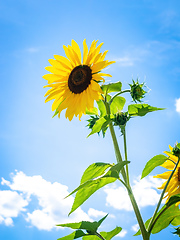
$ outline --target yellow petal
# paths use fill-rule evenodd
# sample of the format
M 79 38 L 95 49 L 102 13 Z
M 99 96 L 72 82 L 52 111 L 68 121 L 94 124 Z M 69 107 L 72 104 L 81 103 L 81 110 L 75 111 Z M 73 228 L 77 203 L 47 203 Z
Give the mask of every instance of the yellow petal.
M 102 55 L 100 59 L 100 61 L 104 61 L 106 55 L 108 51 L 107 49 Z
M 64 50 L 67 57 L 70 61 L 73 67 L 77 66 L 76 65 L 76 62 L 73 56 L 72 55 L 71 51 L 69 49 L 70 46 L 68 46 L 68 49 L 64 44 L 63 46 Z
M 47 66 L 49 67 L 45 67 L 46 70 L 54 74 L 61 76 L 66 76 L 69 74 L 67 72 L 56 68 L 51 66 Z
M 81 65 L 81 52 L 78 44 L 73 40 L 71 42 L 73 50 L 75 51 L 73 52 L 76 52 L 80 63 Z
M 174 148 L 169 145 L 169 148 L 172 153 L 172 151 L 173 149 Z
M 178 159 L 178 157 L 177 157 L 172 154 L 168 152 L 164 151 L 165 154 L 169 156 L 169 158 L 175 162 L 176 163 Z
M 103 92 L 99 84 L 94 81 L 91 81 L 91 85 L 92 89 L 98 92 L 103 94 Z
M 55 99 L 52 105 L 52 111 L 54 111 L 58 108 L 59 104 L 63 101 L 64 97 L 63 96 L 59 96 L 59 98 Z
M 71 71 L 70 69 L 64 68 L 60 62 L 56 60 L 52 59 L 50 59 L 48 60 L 51 65 L 61 71 L 66 72 L 69 74 Z
M 83 63 L 85 66 L 86 62 L 86 61 L 88 53 L 88 48 L 86 43 L 86 39 L 84 39 L 83 44 Z
M 165 172 L 161 174 L 159 174 L 153 177 L 156 178 L 168 179 L 171 174 L 171 171 L 167 171 L 169 172 Z
M 66 58 L 62 56 L 58 55 L 54 55 L 54 58 L 61 63 L 62 66 L 66 69 L 72 70 L 72 65 L 70 61 Z
M 62 90 L 57 90 L 55 91 L 48 96 L 45 101 L 45 103 L 51 100 L 57 98 L 55 97 L 59 97 L 62 93 Z

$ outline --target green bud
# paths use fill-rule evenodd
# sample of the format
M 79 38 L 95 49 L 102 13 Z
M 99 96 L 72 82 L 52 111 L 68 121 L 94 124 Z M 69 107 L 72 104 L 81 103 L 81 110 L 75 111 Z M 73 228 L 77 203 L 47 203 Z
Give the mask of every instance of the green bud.
M 140 84 L 139 85 L 138 78 L 136 83 L 133 79 L 133 84 L 129 84 L 131 88 L 131 89 L 130 93 L 133 100 L 133 101 L 138 102 L 136 101 L 141 102 L 141 99 L 144 98 L 144 97 L 147 92 L 142 88 L 145 86 L 144 83 Z
M 131 117 L 129 117 L 127 112 L 119 112 L 115 114 L 114 115 L 113 121 L 115 126 L 122 126 L 126 125 L 126 123 L 129 119 Z
M 172 151 L 173 155 L 178 156 L 176 157 L 180 157 L 180 149 L 176 144 Z

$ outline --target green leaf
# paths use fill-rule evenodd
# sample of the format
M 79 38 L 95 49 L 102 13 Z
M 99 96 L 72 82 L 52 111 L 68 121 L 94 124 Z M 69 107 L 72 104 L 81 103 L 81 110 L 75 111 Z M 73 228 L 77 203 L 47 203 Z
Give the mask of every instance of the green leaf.
M 83 183 L 77 188 L 68 195 L 69 196 L 76 192 L 77 192 L 75 197 L 73 205 L 69 214 L 69 215 L 73 212 L 80 206 L 95 192 L 99 189 L 106 185 L 115 181 L 119 178 L 119 173 L 123 166 L 129 163 L 128 161 L 124 161 L 122 162 L 117 164 L 110 168 L 108 172 L 107 173 L 103 175 L 87 181 Z
M 152 230 L 153 235 L 154 234 L 159 232 L 165 228 L 169 226 L 169 225 L 175 217 L 180 216 L 180 212 L 179 207 L 175 207 L 175 205 L 173 205 L 169 207 L 159 218 L 155 224 Z M 161 209 L 160 211 L 162 211 Z
M 122 84 L 119 80 L 119 82 L 107 84 L 108 85 L 102 85 L 101 87 L 103 91 L 107 93 L 114 92 L 120 92 L 122 87 Z
M 121 232 L 122 228 L 120 227 L 116 227 L 116 228 L 109 232 L 100 232 L 100 233 L 106 240 L 110 240 L 120 232 Z
M 88 231 L 88 233 L 91 232 L 89 233 L 94 234 L 97 230 L 98 228 L 108 215 L 108 213 L 106 216 L 101 219 L 97 222 L 97 221 L 92 222 L 86 221 L 82 221 L 77 223 L 73 223 L 59 224 L 56 226 L 67 227 L 68 227 L 72 229 L 82 229 Z
M 86 235 L 83 231 L 80 230 L 76 230 L 78 231 L 75 231 L 72 233 L 64 237 L 57 239 L 58 240 L 71 240 L 76 239 L 82 237 Z
M 98 109 L 95 107 L 93 107 L 93 108 L 90 112 L 87 108 L 86 110 L 86 114 L 91 115 L 97 115 L 98 117 Z
M 129 115 L 134 116 L 143 116 L 150 112 L 156 111 L 159 110 L 164 110 L 164 108 L 161 108 L 153 107 L 147 104 L 131 104 L 133 105 L 129 105 L 128 108 Z
M 82 239 L 83 240 L 100 240 L 100 238 L 94 235 L 85 235 L 87 236 L 83 236 Z
M 96 122 L 93 127 L 91 132 L 88 136 L 88 137 L 93 134 L 96 133 L 100 132 L 105 123 L 108 124 L 109 124 L 110 120 L 111 121 L 109 117 L 107 116 L 103 117 L 102 117 L 98 120 Z
M 111 166 L 112 168 L 112 164 L 100 162 L 99 162 L 91 164 L 86 170 L 85 170 L 81 179 L 81 184 L 89 180 L 100 176 L 104 174 L 106 169 L 110 168 Z
M 156 167 L 163 164 L 167 159 L 167 157 L 161 154 L 159 155 L 157 155 L 155 156 L 147 162 L 144 169 L 143 170 L 142 174 L 141 179 L 145 177 Z
M 167 203 L 166 204 L 167 208 L 168 207 L 178 202 L 180 202 L 180 194 L 176 194 L 176 195 L 171 196 Z
M 169 207 L 168 207 L 165 205 L 164 205 L 157 214 L 157 218 L 159 215 L 159 217 L 153 227 L 151 232 L 154 234 L 159 232 L 167 227 L 172 223 L 173 219 L 180 216 L 180 212 L 179 208 L 174 205 L 172 205 Z M 146 221 L 145 226 L 147 228 L 150 222 L 151 218 Z M 134 236 L 140 235 L 141 233 L 140 229 Z
M 180 216 L 176 216 L 178 217 L 175 217 L 171 223 L 173 226 L 177 226 L 180 225 Z
M 100 113 L 100 117 L 107 115 L 106 114 L 106 109 L 104 104 L 102 100 L 101 100 L 97 101 L 97 102 Z
M 110 106 L 111 112 L 112 114 L 116 114 L 117 112 L 122 111 L 123 108 L 125 104 L 126 100 L 124 97 L 118 96 L 114 98 Z

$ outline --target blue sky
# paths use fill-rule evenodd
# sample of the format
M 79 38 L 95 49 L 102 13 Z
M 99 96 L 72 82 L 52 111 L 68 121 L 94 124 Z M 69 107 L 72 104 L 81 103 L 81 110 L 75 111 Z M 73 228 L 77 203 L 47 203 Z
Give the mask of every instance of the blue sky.
M 115 1 L 89 0 L 84 1 L 40 0 L 36 1 L 32 0 L 0 0 L 0 50 L 1 54 L 0 65 L 1 90 L 0 99 L 1 113 L 0 136 L 0 159 L 1 163 L 0 174 L 1 179 L 0 190 L 0 225 L 1 239 L 28 240 L 45 239 L 56 239 L 70 232 L 66 230 L 53 228 L 54 224 L 82 218 L 96 220 L 109 213 L 109 218 L 102 226 L 102 230 L 110 230 L 117 225 L 123 228 L 123 234 L 115 239 L 142 239 L 138 237 L 132 237 L 136 224 L 136 220 L 122 188 L 117 184 L 100 191 L 93 196 L 69 219 L 67 215 L 72 204 L 73 198 L 63 202 L 62 198 L 78 186 L 82 173 L 91 163 L 100 161 L 109 162 L 116 162 L 109 131 L 104 139 L 96 135 L 86 138 L 89 133 L 85 115 L 81 122 L 74 118 L 70 123 L 61 113 L 61 119 L 52 118 L 51 103 L 44 103 L 44 95 L 46 91 L 43 87 L 46 83 L 41 76 L 47 73 L 44 68 L 49 65 L 48 60 L 55 54 L 64 55 L 63 46 L 70 44 L 72 38 L 82 47 L 83 39 L 87 39 L 88 46 L 95 38 L 104 43 L 102 51 L 109 50 L 106 58 L 117 62 L 105 71 L 114 76 L 106 81 L 122 81 L 125 90 L 133 78 L 145 82 L 150 90 L 144 101 L 153 106 L 166 108 L 166 110 L 152 113 L 142 118 L 134 118 L 127 125 L 128 156 L 131 163 L 130 167 L 131 179 L 144 219 L 148 219 L 153 211 L 160 193 L 155 189 L 160 182 L 150 177 L 140 184 L 138 179 L 146 162 L 155 155 L 167 150 L 169 144 L 173 146 L 176 141 L 180 142 L 180 43 L 180 2 L 176 0 L 151 1 L 147 0 L 132 1 L 113 0 Z M 170 227 L 155 236 L 151 239 L 179 239 L 171 234 L 174 229 Z M 120 145 L 122 145 L 121 133 L 117 131 Z M 118 194 L 125 197 L 116 202 Z M 154 174 L 162 170 L 156 169 Z

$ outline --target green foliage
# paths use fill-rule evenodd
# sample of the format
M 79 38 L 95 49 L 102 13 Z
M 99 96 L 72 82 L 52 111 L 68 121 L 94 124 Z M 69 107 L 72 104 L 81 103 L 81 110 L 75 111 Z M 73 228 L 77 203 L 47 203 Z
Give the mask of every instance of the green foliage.
M 99 121 L 99 117 L 96 115 L 94 116 L 90 116 L 90 119 L 86 120 L 89 122 L 87 126 L 88 128 L 92 130 L 92 129 L 95 124 L 98 119 Z
M 72 233 L 68 235 L 58 239 L 56 240 L 71 240 L 76 239 L 82 237 L 86 235 L 82 230 L 77 230 Z
M 180 202 L 180 194 L 176 194 L 176 195 L 171 196 L 167 203 L 166 204 L 167 208 L 168 207 L 178 202 Z
M 67 227 L 73 229 L 77 229 L 77 230 L 70 234 L 64 237 L 57 239 L 60 240 L 69 240 L 78 239 L 76 238 L 87 236 L 87 239 L 92 239 L 91 237 L 92 237 L 91 235 L 93 235 L 93 237 L 94 240 L 96 237 L 95 235 L 97 234 L 97 230 L 102 223 L 106 218 L 109 215 L 107 214 L 106 216 L 101 219 L 97 222 L 98 221 L 91 222 L 87 221 L 83 221 L 74 223 L 58 224 L 57 226 L 63 227 Z M 108 236 L 116 235 L 118 231 L 119 230 L 114 229 L 114 230 L 108 233 L 105 232 L 107 235 Z M 87 233 L 86 234 L 81 230 L 86 230 Z M 99 239 L 98 237 L 97 239 Z M 111 239 L 110 237 L 109 239 Z M 121 231 L 121 228 L 120 229 Z
M 178 235 L 180 238 L 180 227 L 174 229 L 176 230 L 176 231 L 172 233 Z
M 107 115 L 106 114 L 106 109 L 103 101 L 101 100 L 99 101 L 97 101 L 98 106 L 100 113 L 100 117 Z
M 113 166 L 105 173 L 104 174 L 105 165 L 102 165 L 102 172 L 100 169 L 100 165 L 98 169 L 99 176 L 98 177 L 96 173 L 96 177 L 89 179 L 89 177 L 86 177 L 86 173 L 85 176 L 83 173 L 83 182 L 81 179 L 81 183 L 80 186 L 73 191 L 67 196 L 69 196 L 76 192 L 77 192 L 75 197 L 73 205 L 69 214 L 70 214 L 73 212 L 80 206 L 95 192 L 99 189 L 106 185 L 115 181 L 118 179 L 119 179 L 119 173 L 124 166 L 125 165 L 129 163 L 128 161 L 124 161 L 122 162 L 117 164 Z M 84 179 L 86 179 L 88 180 L 84 182 Z M 87 174 L 89 171 L 88 169 Z
M 161 154 L 159 155 L 157 155 L 155 156 L 147 162 L 144 169 L 143 170 L 142 174 L 141 179 L 147 176 L 154 168 L 163 164 L 167 159 L 167 157 Z
M 172 205 L 161 215 L 160 216 L 156 222 L 152 230 L 153 235 L 154 234 L 159 232 L 169 226 L 169 225 L 175 217 L 180 216 L 180 211 L 178 207 L 175 207 L 175 205 Z M 160 210 L 159 214 L 162 210 L 163 212 L 163 208 L 165 208 L 165 206 Z
M 109 116 L 105 116 L 100 118 L 95 122 L 95 123 L 92 128 L 92 130 L 90 134 L 89 133 L 88 137 L 93 134 L 95 133 L 99 133 L 102 129 L 103 135 L 104 135 L 107 129 L 107 127 L 109 123 L 111 120 Z
M 86 114 L 91 115 L 97 115 L 98 117 L 98 109 L 95 107 L 93 107 L 93 108 L 90 112 L 87 108 L 86 110 Z
M 100 233 L 106 240 L 110 240 L 120 232 L 121 232 L 122 228 L 120 227 L 116 227 L 116 228 L 109 232 L 100 232 Z
M 157 233 L 169 226 L 169 224 L 176 226 L 180 224 L 180 211 L 178 206 L 175 206 L 176 203 L 180 201 L 180 194 L 176 194 L 178 195 L 171 196 L 168 202 L 161 208 L 157 214 L 155 219 L 151 226 L 150 231 L 153 234 Z M 145 224 L 146 228 L 148 228 L 151 218 L 147 220 Z M 141 233 L 140 229 L 134 236 L 140 235 Z
M 147 104 L 132 104 L 128 106 L 128 112 L 130 116 L 143 116 L 150 112 L 156 111 L 159 110 L 164 110 L 164 108 L 161 108 L 153 107 Z
M 113 100 L 110 106 L 111 112 L 112 114 L 116 114 L 118 112 L 122 111 L 123 108 L 125 104 L 126 100 L 125 98 L 120 96 L 116 96 Z
M 108 85 L 102 85 L 101 87 L 104 93 L 105 91 L 106 95 L 107 93 L 116 92 L 120 92 L 122 87 L 122 84 L 119 80 L 119 82 L 107 84 Z
M 82 221 L 77 223 L 73 223 L 59 224 L 56 226 L 67 227 L 68 227 L 72 229 L 79 229 L 83 230 L 82 229 L 92 233 L 95 233 L 96 232 L 98 228 L 108 215 L 108 213 L 106 216 L 101 219 L 97 222 L 97 221 L 92 222 L 86 221 Z
M 104 174 L 107 169 L 113 166 L 113 165 L 109 163 L 97 162 L 98 163 L 94 163 L 89 166 L 84 172 L 82 176 L 80 184 L 81 184 L 91 179 L 93 179 L 100 176 Z
M 100 235 L 104 237 L 106 240 L 110 240 L 119 233 L 122 229 L 121 227 L 116 227 L 116 228 L 109 232 L 100 232 Z M 81 239 L 86 240 L 99 240 L 99 237 L 92 235 L 94 236 L 86 236 L 88 235 L 82 237 L 84 238 Z

